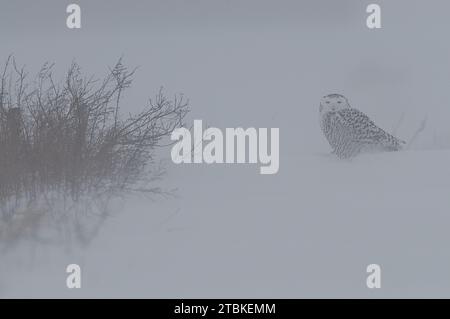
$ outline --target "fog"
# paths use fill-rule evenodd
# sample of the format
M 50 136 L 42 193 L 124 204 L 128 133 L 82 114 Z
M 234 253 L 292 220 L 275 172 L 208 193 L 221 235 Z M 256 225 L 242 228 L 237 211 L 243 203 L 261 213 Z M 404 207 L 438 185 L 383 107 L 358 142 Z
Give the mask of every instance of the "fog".
M 450 102 L 450 42 L 446 40 L 450 23 L 447 17 L 450 7 L 448 1 L 376 1 L 382 9 L 382 29 L 371 30 L 366 27 L 366 6 L 374 1 L 205 1 L 78 1 L 82 11 L 82 29 L 70 31 L 65 24 L 67 3 L 58 1 L 2 1 L 0 13 L 1 62 L 12 52 L 18 62 L 36 72 L 45 61 L 55 62 L 60 77 L 75 59 L 87 74 L 103 75 L 122 55 L 126 65 L 138 67 L 133 84 L 124 98 L 125 111 L 136 112 L 163 86 L 168 95 L 182 93 L 189 98 L 191 110 L 186 119 L 188 125 L 198 118 L 209 126 L 221 128 L 248 127 L 280 129 L 280 168 L 276 175 L 261 175 L 257 164 L 172 164 L 169 148 L 158 149 L 158 159 L 166 163 L 166 175 L 157 185 L 171 191 L 169 196 L 132 197 L 118 205 L 92 244 L 85 248 L 38 247 L 34 251 L 26 243 L 0 258 L 0 297 L 54 297 L 253 298 L 346 297 L 382 298 L 401 297 L 450 297 L 450 253 L 447 248 L 449 216 Z M 425 118 L 426 127 L 409 149 L 401 152 L 361 156 L 351 161 L 341 161 L 330 155 L 330 147 L 318 127 L 318 107 L 320 98 L 327 93 L 343 93 L 352 105 L 369 115 L 379 126 L 409 141 Z M 66 288 L 66 266 L 70 263 L 80 264 L 82 271 L 82 289 Z M 366 266 L 373 263 L 380 264 L 382 271 L 382 289 L 366 288 Z

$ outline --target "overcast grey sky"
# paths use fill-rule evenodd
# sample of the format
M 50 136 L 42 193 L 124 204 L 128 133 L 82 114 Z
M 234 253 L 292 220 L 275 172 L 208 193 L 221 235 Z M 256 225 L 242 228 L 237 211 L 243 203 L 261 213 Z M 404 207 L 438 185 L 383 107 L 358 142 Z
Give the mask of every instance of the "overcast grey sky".
M 444 228 L 450 220 L 444 213 L 449 203 L 444 191 L 421 197 L 422 189 L 398 193 L 383 185 L 395 185 L 396 178 L 382 174 L 401 162 L 388 162 L 385 170 L 370 162 L 356 168 L 325 161 L 319 156 L 329 152 L 329 147 L 319 130 L 317 109 L 320 97 L 328 93 L 340 92 L 347 96 L 351 104 L 369 114 L 381 126 L 389 130 L 395 126 L 402 114 L 407 114 L 397 134 L 402 138 L 410 137 L 424 116 L 428 116 L 428 128 L 417 145 L 418 149 L 430 147 L 432 138 L 449 136 L 450 78 L 449 1 L 388 0 L 316 0 L 304 1 L 244 0 L 76 1 L 82 8 L 82 30 L 70 30 L 65 26 L 67 1 L 14 1 L 0 0 L 0 62 L 13 52 L 19 62 L 36 71 L 44 61 L 54 61 L 58 72 L 63 73 L 74 59 L 90 74 L 101 74 L 123 54 L 126 64 L 139 67 L 134 84 L 124 98 L 125 111 L 140 110 L 162 84 L 168 93 L 183 92 L 190 100 L 192 110 L 187 120 L 202 119 L 211 127 L 280 127 L 280 173 L 271 177 L 259 175 L 256 167 L 180 166 L 169 164 L 165 184 L 179 189 L 180 198 L 156 204 L 152 202 L 133 203 L 110 222 L 99 240 L 85 255 L 86 275 L 93 281 L 79 295 L 84 296 L 247 297 L 361 296 L 365 297 L 416 296 L 425 293 L 448 296 L 450 292 L 449 275 L 444 272 L 450 264 L 450 256 L 444 252 L 450 239 Z M 49 257 L 50 263 L 30 275 L 34 279 L 2 287 L 0 273 L 0 295 L 71 295 L 57 284 L 60 277 L 52 277 L 65 264 Z M 364 267 L 375 260 L 387 267 L 386 277 L 392 284 L 380 293 L 367 292 Z M 382 7 L 382 30 L 369 30 L 366 26 L 366 5 L 377 2 Z M 400 204 L 391 205 L 396 198 L 415 200 L 411 205 L 427 212 L 406 217 L 406 208 Z M 430 189 L 445 182 L 438 169 L 431 175 L 422 176 Z M 180 210 L 172 220 L 174 232 L 155 230 L 169 213 Z M 378 186 L 368 187 L 365 178 L 367 171 L 378 172 Z M 404 167 L 417 172 L 424 171 L 419 157 L 417 164 Z M 333 195 L 323 200 L 323 180 L 332 182 L 325 188 Z M 354 203 L 351 194 L 359 191 L 361 202 Z M 415 184 L 404 170 L 407 186 Z M 38 290 L 44 279 L 45 277 L 46 292 Z

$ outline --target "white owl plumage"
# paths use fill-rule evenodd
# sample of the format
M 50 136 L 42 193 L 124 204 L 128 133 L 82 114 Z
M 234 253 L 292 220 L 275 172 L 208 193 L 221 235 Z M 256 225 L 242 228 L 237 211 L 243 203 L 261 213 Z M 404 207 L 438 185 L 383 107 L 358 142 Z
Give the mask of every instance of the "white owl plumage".
M 397 151 L 401 149 L 405 142 L 384 131 L 380 128 L 366 115 L 360 111 L 350 106 L 347 99 L 343 95 L 337 94 L 330 94 L 325 96 L 321 99 L 319 108 L 321 128 L 333 151 L 339 158 L 349 158 L 364 152 L 372 152 Z

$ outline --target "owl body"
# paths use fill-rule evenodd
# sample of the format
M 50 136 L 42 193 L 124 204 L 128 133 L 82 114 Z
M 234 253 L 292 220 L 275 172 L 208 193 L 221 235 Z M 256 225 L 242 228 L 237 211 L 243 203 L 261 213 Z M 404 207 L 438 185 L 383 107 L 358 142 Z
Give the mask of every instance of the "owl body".
M 356 109 L 350 107 L 347 100 L 344 96 L 337 94 L 330 94 L 323 98 L 320 105 L 320 125 L 325 136 L 336 155 L 341 158 L 349 158 L 364 152 L 372 152 L 397 151 L 401 149 L 404 142 L 378 127 L 367 115 Z

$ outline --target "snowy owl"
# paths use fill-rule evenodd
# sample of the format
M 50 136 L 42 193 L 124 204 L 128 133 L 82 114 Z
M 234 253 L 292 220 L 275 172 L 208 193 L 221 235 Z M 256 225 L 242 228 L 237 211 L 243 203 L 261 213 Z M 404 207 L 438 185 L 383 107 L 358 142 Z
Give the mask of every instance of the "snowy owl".
M 337 94 L 330 94 L 325 96 L 321 100 L 319 109 L 320 115 L 320 122 L 321 128 L 333 151 L 339 158 L 349 158 L 363 152 L 399 151 L 405 142 L 397 138 L 375 125 L 373 121 L 366 115 L 360 111 L 350 106 L 347 99 L 343 95 Z

